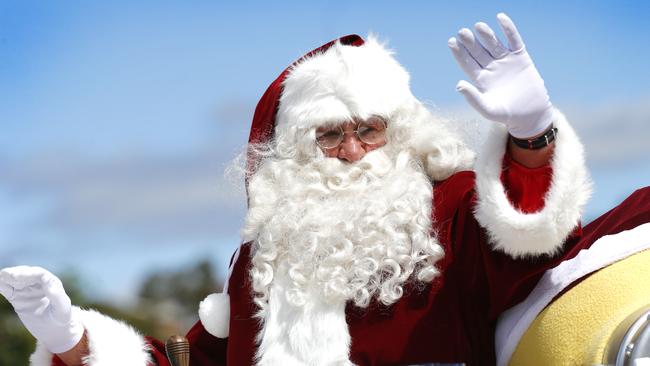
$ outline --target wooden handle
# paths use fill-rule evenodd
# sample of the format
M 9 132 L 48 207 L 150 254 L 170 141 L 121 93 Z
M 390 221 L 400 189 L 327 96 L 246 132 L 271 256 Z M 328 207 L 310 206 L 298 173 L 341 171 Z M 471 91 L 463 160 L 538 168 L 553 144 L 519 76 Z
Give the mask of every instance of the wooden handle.
M 168 359 L 172 366 L 189 366 L 190 354 L 189 342 L 184 336 L 175 335 L 168 338 L 165 344 L 165 348 Z

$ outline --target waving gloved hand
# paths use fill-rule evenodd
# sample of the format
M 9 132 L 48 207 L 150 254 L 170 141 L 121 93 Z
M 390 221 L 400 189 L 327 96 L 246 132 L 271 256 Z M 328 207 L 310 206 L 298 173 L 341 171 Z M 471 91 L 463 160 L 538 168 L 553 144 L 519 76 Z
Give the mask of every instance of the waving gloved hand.
M 458 39 L 453 37 L 449 39 L 448 44 L 455 58 L 472 83 L 464 80 L 459 81 L 456 88 L 477 111 L 487 119 L 503 123 L 507 126 L 509 133 L 515 137 L 526 139 L 540 134 L 551 125 L 553 117 L 553 111 L 544 82 L 534 65 L 514 24 L 507 15 L 500 13 L 496 17 L 507 38 L 509 47 L 507 48 L 501 43 L 493 31 L 487 24 L 480 22 L 474 26 L 480 39 L 480 43 L 469 29 L 463 27 L 458 33 Z
M 19 266 L 3 269 L 0 273 L 0 292 L 12 305 L 17 314 L 27 329 L 52 353 L 63 353 L 74 347 L 82 338 L 84 331 L 83 325 L 76 319 L 72 310 L 71 301 L 66 293 L 60 280 L 51 273 L 40 267 Z

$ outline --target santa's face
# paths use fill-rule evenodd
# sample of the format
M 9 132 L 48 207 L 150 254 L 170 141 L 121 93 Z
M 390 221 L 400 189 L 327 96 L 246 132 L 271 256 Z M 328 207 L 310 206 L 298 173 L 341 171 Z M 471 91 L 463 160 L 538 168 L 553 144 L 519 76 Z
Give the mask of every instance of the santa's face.
M 367 119 L 356 118 L 352 121 L 348 121 L 343 123 L 332 126 L 322 126 L 316 129 L 316 141 L 322 150 L 326 157 L 337 158 L 342 161 L 350 163 L 356 162 L 360 160 L 368 153 L 385 145 L 386 143 L 386 122 L 380 117 L 374 116 Z

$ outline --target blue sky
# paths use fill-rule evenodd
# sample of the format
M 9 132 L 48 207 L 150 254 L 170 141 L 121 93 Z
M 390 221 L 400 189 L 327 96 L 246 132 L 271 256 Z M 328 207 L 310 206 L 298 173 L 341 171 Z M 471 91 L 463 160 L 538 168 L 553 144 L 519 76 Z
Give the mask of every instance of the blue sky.
M 72 1 L 0 1 L 0 215 L 0 266 L 23 263 L 46 266 L 56 272 L 72 268 L 85 276 L 89 289 L 99 297 L 130 299 L 139 280 L 150 271 L 179 267 L 207 256 L 221 272 L 237 240 L 244 209 L 241 185 L 223 177 L 225 167 L 244 146 L 254 105 L 270 81 L 295 58 L 329 40 L 348 33 L 376 34 L 396 51 L 397 58 L 411 72 L 413 93 L 445 115 L 479 120 L 453 88 L 462 76 L 445 43 L 459 28 L 483 20 L 495 27 L 495 14 L 501 10 L 513 17 L 548 87 L 553 103 L 565 112 L 584 140 L 597 190 L 585 217 L 595 218 L 637 187 L 650 184 L 650 146 L 650 74 L 647 70 L 650 4 L 638 1 L 540 2 L 527 1 L 471 2 L 318 1 L 297 2 L 120 1 L 102 2 Z

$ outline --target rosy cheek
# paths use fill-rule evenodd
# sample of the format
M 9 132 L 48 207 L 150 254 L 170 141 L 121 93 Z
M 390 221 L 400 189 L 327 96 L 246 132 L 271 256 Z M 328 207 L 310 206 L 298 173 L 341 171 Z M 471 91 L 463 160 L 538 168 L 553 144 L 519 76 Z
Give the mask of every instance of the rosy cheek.
M 323 150 L 324 153 L 326 157 L 337 157 L 338 153 L 338 148 L 335 148 L 331 149 L 327 149 Z

